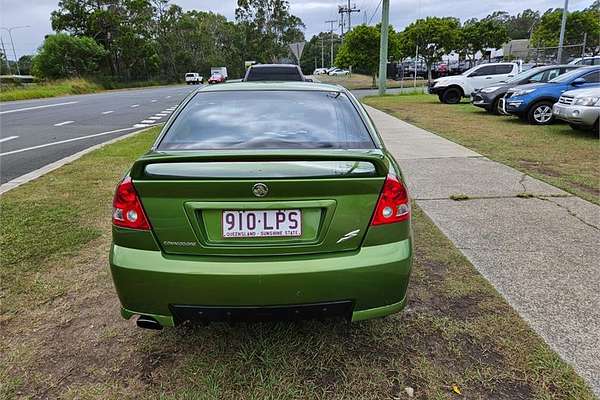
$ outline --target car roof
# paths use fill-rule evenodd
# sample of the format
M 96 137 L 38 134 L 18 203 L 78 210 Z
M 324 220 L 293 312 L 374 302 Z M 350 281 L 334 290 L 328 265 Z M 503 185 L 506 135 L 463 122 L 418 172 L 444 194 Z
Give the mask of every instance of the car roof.
M 270 68 L 292 68 L 297 69 L 298 67 L 297 65 L 293 64 L 253 64 L 255 65 L 251 65 L 250 68 Z
M 198 89 L 199 92 L 235 91 L 246 90 L 258 90 L 262 91 L 275 90 L 317 91 L 341 92 L 346 90 L 340 86 L 321 83 L 294 81 L 255 81 L 251 82 L 239 82 L 229 83 L 213 86 L 208 86 Z

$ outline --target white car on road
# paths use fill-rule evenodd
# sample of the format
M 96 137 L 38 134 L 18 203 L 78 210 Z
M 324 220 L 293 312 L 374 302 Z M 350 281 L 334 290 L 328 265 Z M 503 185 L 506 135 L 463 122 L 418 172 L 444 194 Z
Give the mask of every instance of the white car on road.
M 203 82 L 203 77 L 197 73 L 193 72 L 194 73 L 190 72 L 185 74 L 185 80 L 186 84 L 190 85 L 191 84 L 202 84 Z
M 429 94 L 437 94 L 441 102 L 448 104 L 455 104 L 460 102 L 461 98 L 470 96 L 472 92 L 487 86 L 508 80 L 519 73 L 520 69 L 518 63 L 489 63 L 476 66 L 466 71 L 459 75 L 443 77 L 433 80 L 428 89 Z

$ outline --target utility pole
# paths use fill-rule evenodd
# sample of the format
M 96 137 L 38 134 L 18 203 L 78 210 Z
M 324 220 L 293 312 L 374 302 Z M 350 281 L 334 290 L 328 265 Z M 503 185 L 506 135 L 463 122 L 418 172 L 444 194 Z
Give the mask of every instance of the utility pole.
M 564 37 L 566 25 L 568 10 L 568 0 L 565 0 L 562 16 L 561 27 L 559 39 L 559 45 L 557 55 L 557 63 L 560 64 L 562 63 L 562 54 L 564 41 Z
M 354 13 L 359 13 L 361 9 L 357 9 L 355 4 L 351 6 L 350 1 L 351 0 L 347 0 L 347 5 L 342 6 L 338 6 L 338 12 L 341 16 L 341 21 L 342 33 L 342 37 L 345 24 L 344 23 L 344 14 L 348 14 L 348 28 L 346 32 L 350 31 L 352 27 L 351 22 L 351 14 Z
M 0 43 L 2 47 L 3 54 L 5 58 L 6 65 L 8 70 L 8 74 L 11 75 L 12 75 L 12 73 L 8 59 L 3 40 L 0 34 Z
M 343 7 L 342 6 L 338 6 L 338 12 L 340 15 L 340 20 L 339 25 L 341 32 L 340 36 L 343 42 L 344 35 L 344 32 L 345 24 Z
M 379 84 L 378 93 L 380 96 L 385 94 L 386 87 L 387 71 L 388 45 L 388 36 L 389 14 L 389 8 L 390 4 L 389 0 L 382 0 L 382 9 L 381 32 L 380 46 L 379 79 Z
M 321 37 L 321 68 L 324 68 L 324 38 L 322 34 Z
M 581 56 L 582 60 L 585 56 L 585 51 L 587 39 L 587 32 L 584 32 L 583 42 Z
M 333 47 L 334 40 L 333 35 L 334 27 L 334 23 L 338 22 L 336 21 L 338 20 L 327 20 L 329 21 L 325 21 L 325 23 L 329 23 L 330 25 L 331 44 L 330 57 L 330 67 L 333 67 L 333 53 L 334 45 Z

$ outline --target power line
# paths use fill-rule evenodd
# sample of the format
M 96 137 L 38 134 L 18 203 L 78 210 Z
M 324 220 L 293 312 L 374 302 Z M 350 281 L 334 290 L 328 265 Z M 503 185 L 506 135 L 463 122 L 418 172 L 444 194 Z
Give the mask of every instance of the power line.
M 373 20 L 373 19 L 382 3 L 382 0 L 380 0 L 370 19 L 369 20 L 368 25 L 370 25 L 372 20 Z

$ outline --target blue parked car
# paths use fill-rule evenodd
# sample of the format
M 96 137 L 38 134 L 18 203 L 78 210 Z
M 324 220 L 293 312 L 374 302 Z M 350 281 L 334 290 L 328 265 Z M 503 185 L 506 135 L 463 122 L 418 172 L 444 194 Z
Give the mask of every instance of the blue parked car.
M 545 83 L 535 83 L 516 86 L 510 89 L 501 101 L 500 106 L 501 110 L 505 113 L 515 115 L 532 124 L 542 125 L 551 123 L 553 120 L 552 108 L 554 103 L 558 101 L 562 93 L 568 90 L 593 87 L 600 87 L 600 66 L 590 66 L 576 69 L 559 76 Z

